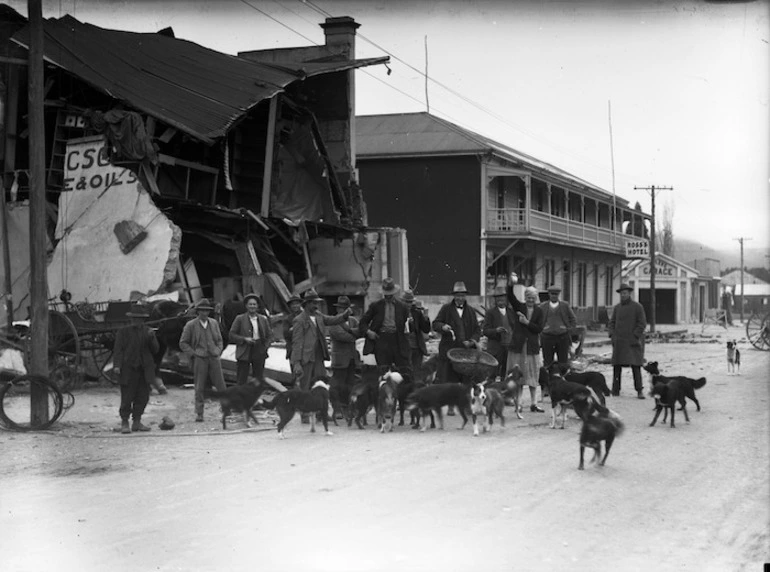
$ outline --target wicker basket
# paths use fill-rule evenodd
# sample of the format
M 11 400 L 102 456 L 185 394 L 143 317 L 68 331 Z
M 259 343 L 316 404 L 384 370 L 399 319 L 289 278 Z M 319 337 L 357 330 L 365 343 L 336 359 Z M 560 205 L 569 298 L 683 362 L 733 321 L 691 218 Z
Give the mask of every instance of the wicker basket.
M 485 378 L 496 370 L 499 365 L 497 360 L 490 354 L 482 350 L 475 349 L 455 348 L 448 351 L 447 356 L 453 368 L 458 374 L 476 379 Z

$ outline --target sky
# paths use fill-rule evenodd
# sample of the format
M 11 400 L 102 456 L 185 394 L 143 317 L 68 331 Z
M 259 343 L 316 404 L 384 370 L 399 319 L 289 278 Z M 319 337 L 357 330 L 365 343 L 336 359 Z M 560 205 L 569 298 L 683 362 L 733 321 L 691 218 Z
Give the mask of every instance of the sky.
M 749 247 L 770 246 L 770 114 L 767 107 L 770 76 L 770 0 L 728 2 L 720 1 L 591 0 L 252 0 L 184 1 L 42 0 L 45 18 L 67 14 L 101 27 L 149 33 L 171 25 L 177 36 L 225 53 L 325 43 L 320 25 L 326 16 L 352 16 L 359 24 L 356 57 L 392 56 L 388 68 L 379 65 L 356 72 L 357 114 L 418 112 L 427 110 L 425 68 L 430 112 L 556 166 L 651 211 L 651 193 L 634 187 L 674 187 L 656 192 L 658 222 L 671 211 L 674 236 L 697 240 L 713 248 L 738 248 L 736 238 L 745 237 Z M 26 0 L 5 1 L 26 16 Z

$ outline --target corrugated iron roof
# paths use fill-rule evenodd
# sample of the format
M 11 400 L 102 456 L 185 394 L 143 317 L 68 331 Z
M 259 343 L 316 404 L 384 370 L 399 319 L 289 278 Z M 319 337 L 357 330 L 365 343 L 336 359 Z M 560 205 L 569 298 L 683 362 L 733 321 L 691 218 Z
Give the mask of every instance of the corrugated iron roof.
M 450 122 L 425 112 L 412 113 L 356 116 L 356 155 L 361 158 L 375 158 L 421 156 L 494 154 L 506 159 L 556 176 L 606 196 L 612 194 L 557 167 Z M 628 204 L 626 200 L 617 197 L 618 203 L 624 205 Z
M 210 142 L 225 135 L 235 121 L 261 101 L 281 91 L 291 82 L 311 76 L 387 62 L 387 57 L 351 61 L 278 65 L 255 62 L 211 50 L 189 41 L 153 33 L 136 33 L 100 28 L 67 15 L 59 19 L 44 19 L 45 48 L 44 54 L 47 61 L 64 69 L 111 96 L 205 142 Z M 12 39 L 17 43 L 28 49 L 29 27 L 19 31 Z

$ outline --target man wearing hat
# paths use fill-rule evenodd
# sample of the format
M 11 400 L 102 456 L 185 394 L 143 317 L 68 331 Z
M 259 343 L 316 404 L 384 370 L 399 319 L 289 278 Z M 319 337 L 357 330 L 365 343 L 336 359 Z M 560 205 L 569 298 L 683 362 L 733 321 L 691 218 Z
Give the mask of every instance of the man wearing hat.
M 548 288 L 549 300 L 540 304 L 544 317 L 544 325 L 541 335 L 541 341 L 544 366 L 548 369 L 553 363 L 554 354 L 556 354 L 558 363 L 566 364 L 569 360 L 569 349 L 571 345 L 571 333 L 576 327 L 576 316 L 567 302 L 559 300 L 561 290 L 558 286 L 552 285 Z
M 517 316 L 512 307 L 508 304 L 506 286 L 498 286 L 493 290 L 494 306 L 486 311 L 482 328 L 483 334 L 488 338 L 486 351 L 497 359 L 499 365 L 497 375 L 504 379 L 507 372 L 507 357 Z
M 154 356 L 159 350 L 159 345 L 154 333 L 144 322 L 150 316 L 149 309 L 135 303 L 126 315 L 131 319 L 131 324 L 118 330 L 115 339 L 113 358 L 113 370 L 119 377 L 121 396 L 119 412 L 121 419 L 121 433 L 129 434 L 133 431 L 150 431 L 150 427 L 141 423 L 141 418 L 149 400 L 150 388 L 155 372 Z M 129 417 L 133 418 L 133 423 L 129 427 Z
M 641 304 L 631 299 L 633 288 L 628 284 L 624 283 L 616 290 L 620 295 L 621 302 L 614 306 L 608 325 L 609 336 L 612 341 L 612 351 L 613 376 L 612 395 L 617 396 L 620 392 L 622 370 L 623 366 L 631 366 L 634 384 L 639 399 L 644 399 L 641 371 L 641 367 L 644 362 L 644 332 L 647 324 L 645 312 Z
M 407 322 L 408 333 L 407 336 L 409 342 L 410 352 L 410 364 L 413 371 L 417 371 L 423 363 L 423 357 L 428 355 L 425 337 L 431 332 L 431 324 L 426 312 L 422 305 L 422 301 L 416 300 L 412 290 L 406 289 L 402 296 L 402 301 L 410 307 L 410 313 Z
M 345 320 L 337 324 L 332 325 L 329 329 L 329 333 L 331 341 L 331 364 L 332 372 L 331 385 L 336 388 L 340 400 L 344 407 L 347 404 L 350 390 L 355 383 L 357 370 L 361 368 L 361 360 L 356 347 L 356 341 L 358 337 L 358 320 L 351 315 Z M 343 295 L 338 297 L 337 301 L 334 305 L 339 313 L 351 308 L 351 302 L 348 296 Z
M 441 334 L 439 349 L 437 376 L 442 383 L 457 382 L 462 382 L 461 378 L 452 368 L 447 355 L 450 348 L 475 348 L 480 338 L 480 329 L 475 313 L 466 302 L 467 291 L 464 282 L 458 281 L 453 286 L 453 300 L 442 306 L 433 322 L 433 330 Z
M 223 348 L 223 340 L 218 322 L 209 317 L 214 308 L 206 298 L 200 300 L 196 308 L 197 317 L 187 322 L 184 327 L 179 343 L 180 349 L 184 352 L 192 354 L 193 362 L 193 372 L 195 391 L 195 402 L 196 422 L 202 422 L 204 410 L 204 390 L 209 379 L 218 391 L 222 392 L 226 390 L 221 367 L 220 358 Z
M 301 298 L 295 294 L 291 294 L 290 298 L 287 300 L 288 312 L 283 321 L 283 335 L 286 346 L 286 359 L 291 362 L 292 340 L 293 321 L 302 311 Z
M 246 384 L 250 368 L 254 377 L 262 383 L 265 362 L 272 335 L 269 319 L 259 312 L 259 297 L 252 292 L 244 297 L 246 312 L 237 316 L 233 322 L 229 332 L 229 340 L 236 345 L 236 360 L 237 366 L 236 375 L 237 383 L 241 385 Z
M 407 335 L 407 322 L 410 312 L 409 306 L 396 298 L 399 288 L 392 278 L 386 278 L 382 280 L 381 290 L 383 298 L 372 303 L 363 316 L 359 328 L 359 335 L 366 337 L 363 351 L 364 355 L 373 354 L 381 374 L 394 364 L 402 374 L 412 375 L 409 361 L 410 351 Z
M 299 389 L 308 391 L 314 382 L 327 376 L 324 362 L 330 358 L 326 340 L 327 326 L 339 324 L 347 320 L 351 312 L 349 307 L 335 316 L 329 316 L 319 312 L 319 306 L 322 300 L 314 289 L 309 289 L 304 295 L 302 301 L 303 310 L 293 321 L 291 363 L 296 385 Z M 303 422 L 308 418 L 304 415 Z

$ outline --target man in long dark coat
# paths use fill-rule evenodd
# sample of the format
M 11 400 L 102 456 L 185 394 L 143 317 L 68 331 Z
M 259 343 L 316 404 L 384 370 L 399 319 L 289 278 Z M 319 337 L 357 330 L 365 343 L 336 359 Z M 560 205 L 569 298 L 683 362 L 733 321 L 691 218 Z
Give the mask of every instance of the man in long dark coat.
M 426 336 L 431 332 L 431 323 L 427 315 L 427 310 L 423 308 L 422 303 L 416 299 L 412 290 L 405 290 L 401 300 L 410 307 L 410 311 L 407 326 L 408 332 L 407 336 L 410 348 L 410 364 L 413 372 L 418 370 L 422 364 L 424 357 L 428 355 L 426 340 Z
M 499 365 L 497 375 L 504 379 L 507 372 L 507 357 L 515 325 L 518 320 L 516 313 L 508 303 L 506 289 L 503 285 L 494 289 L 494 306 L 487 310 L 483 324 L 483 333 L 487 338 L 487 351 L 497 359 Z
M 135 304 L 126 316 L 131 318 L 131 325 L 118 330 L 115 340 L 113 358 L 113 370 L 119 377 L 121 396 L 119 412 L 121 419 L 121 433 L 130 433 L 134 431 L 150 431 L 150 427 L 141 423 L 141 418 L 149 400 L 150 386 L 155 374 L 155 363 L 154 356 L 159 350 L 159 345 L 154 332 L 143 323 L 150 316 L 149 309 Z M 133 418 L 133 423 L 129 427 L 129 417 Z
M 645 312 L 641 304 L 631 299 L 632 287 L 627 284 L 622 284 L 617 291 L 620 295 L 621 300 L 619 304 L 615 305 L 608 326 L 608 332 L 612 342 L 613 383 L 612 388 L 612 395 L 617 396 L 620 392 L 622 368 L 630 366 L 632 370 L 634 385 L 639 399 L 644 399 L 641 371 L 641 367 L 644 362 L 644 332 L 647 324 Z
M 374 354 L 380 373 L 384 373 L 391 365 L 395 365 L 402 374 L 411 376 L 411 367 L 409 359 L 410 349 L 406 331 L 410 308 L 395 296 L 399 290 L 399 286 L 390 278 L 385 278 L 382 283 L 382 290 L 383 298 L 371 303 L 361 320 L 359 327 L 359 335 L 366 337 L 363 351 L 364 355 Z
M 475 313 L 466 302 L 467 291 L 464 282 L 459 281 L 454 284 L 452 301 L 442 306 L 433 322 L 433 329 L 442 335 L 439 346 L 437 377 L 441 383 L 462 382 L 461 376 L 454 371 L 447 356 L 448 351 L 453 348 L 475 348 L 480 338 L 480 329 Z

